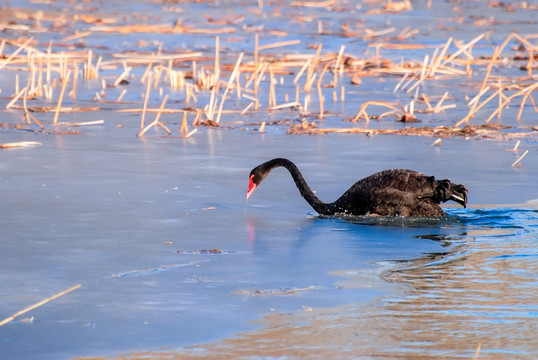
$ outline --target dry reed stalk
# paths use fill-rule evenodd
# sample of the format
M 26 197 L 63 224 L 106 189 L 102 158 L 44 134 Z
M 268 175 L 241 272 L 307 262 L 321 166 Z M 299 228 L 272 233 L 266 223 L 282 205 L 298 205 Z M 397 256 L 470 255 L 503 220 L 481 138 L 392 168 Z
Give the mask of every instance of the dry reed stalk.
M 292 1 L 291 4 L 292 6 L 301 7 L 311 7 L 315 8 L 328 7 L 335 5 L 337 5 L 337 1 L 335 0 L 328 0 L 324 1 Z
M 481 348 L 481 344 L 480 342 L 477 346 L 474 357 L 473 356 L 473 360 L 478 360 L 478 359 L 480 352 Z
M 94 79 L 96 74 L 93 73 L 92 60 L 92 49 L 89 49 L 87 57 L 87 61 L 84 67 L 84 78 L 87 79 Z
M 48 47 L 47 50 L 46 57 L 47 61 L 46 80 L 47 85 L 49 85 L 50 87 L 51 79 L 51 64 L 52 52 L 51 45 L 52 47 L 52 42 L 50 42 Z
M 250 103 L 240 112 L 240 116 L 243 116 L 255 103 L 256 102 L 252 102 Z
M 180 129 L 180 133 L 181 135 L 188 134 L 189 130 L 188 131 L 187 118 L 187 111 L 184 111 L 183 114 L 182 124 Z
M 312 58 L 309 58 L 304 64 L 301 68 L 300 70 L 295 77 L 292 83 L 296 85 L 302 75 L 306 70 L 308 68 L 312 61 Z
M 151 78 L 149 78 L 146 85 L 146 91 L 144 99 L 143 111 L 142 112 L 140 129 L 142 130 L 144 128 L 145 124 L 145 117 L 147 109 L 148 99 L 149 101 L 149 96 L 151 88 Z
M 268 106 L 271 107 L 276 106 L 276 102 L 275 83 L 273 67 L 270 64 L 269 66 L 270 78 L 270 82 L 269 99 Z
M 532 77 L 533 61 L 534 57 L 533 52 L 533 48 L 529 49 L 529 59 L 527 65 L 527 69 L 529 79 L 530 78 Z
M 534 88 L 525 93 L 525 94 L 523 97 L 516 119 L 519 123 L 521 117 L 524 106 L 527 98 L 529 98 L 531 101 L 533 105 L 534 110 L 537 112 L 538 112 L 538 108 L 537 108 L 533 98 L 530 95 L 530 94 L 534 89 Z
M 395 27 L 391 27 L 383 30 L 376 31 L 366 28 L 365 31 L 366 35 L 365 38 L 368 39 L 374 38 L 389 34 L 390 33 L 395 31 L 396 29 Z M 372 46 L 375 46 L 377 49 L 378 45 L 377 47 L 378 44 L 376 44 Z
M 39 142 L 27 141 L 21 141 L 23 142 L 18 142 L 6 143 L 0 144 L 0 148 L 3 149 L 15 148 L 20 147 L 27 147 L 38 146 L 43 145 Z
M 60 40 L 63 42 L 67 42 L 71 40 L 78 39 L 83 37 L 87 37 L 91 35 L 92 35 L 92 31 L 85 31 L 80 33 L 76 32 L 75 34 L 65 37 L 62 39 Z
M 494 97 L 499 95 L 499 90 L 496 91 L 496 92 L 492 94 L 485 100 L 479 105 L 476 105 L 476 102 L 475 105 L 473 107 L 473 117 L 474 115 L 474 114 L 494 98 Z M 460 126 L 465 119 L 465 118 L 461 120 L 454 126 Z M 490 120 L 486 121 L 489 122 L 489 121 Z
M 55 125 L 57 124 L 63 98 L 68 82 L 69 84 L 69 79 L 71 74 L 71 70 L 69 70 L 66 77 L 62 80 L 63 82 L 57 105 L 55 114 L 53 120 L 53 124 Z
M 396 93 L 400 88 L 402 84 L 408 77 L 411 73 L 408 72 L 404 74 L 404 75 L 396 85 L 394 89 L 393 88 L 393 93 Z
M 439 146 L 440 148 L 442 140 L 443 139 L 439 138 L 437 139 L 431 144 L 429 145 L 433 147 L 434 146 Z
M 229 90 L 234 82 L 235 78 L 237 77 L 240 70 L 240 66 L 242 59 L 244 55 L 242 51 L 237 60 L 231 75 L 230 76 L 220 103 L 219 110 L 217 115 L 216 122 L 219 123 L 223 107 L 224 102 L 227 96 Z
M 259 61 L 259 35 L 257 32 L 255 35 L 255 40 L 254 59 L 254 70 L 253 77 L 250 79 L 253 79 L 255 84 L 258 82 L 257 79 L 258 76 L 257 73 Z M 255 96 L 257 96 L 257 87 L 255 87 L 254 91 Z M 247 87 L 249 86 L 244 86 Z
M 117 78 L 113 84 L 114 87 L 117 87 L 129 74 L 133 67 L 127 66 L 120 76 Z
M 407 91 L 407 93 L 409 93 L 415 89 L 416 87 L 418 92 L 418 87 L 429 75 L 429 71 L 427 71 L 428 67 L 429 56 L 427 54 L 424 59 L 419 78 Z M 413 75 L 409 82 L 402 88 L 402 90 L 407 87 L 408 84 L 414 79 L 416 75 Z M 400 81 L 395 88 L 394 93 L 397 88 L 398 88 L 401 83 L 401 81 Z M 407 72 L 406 76 L 409 74 Z
M 1 70 L 16 56 L 24 49 L 25 49 L 28 44 L 33 40 L 33 37 L 31 37 L 28 39 L 15 51 L 5 60 L 1 63 L 0 64 L 0 70 Z
M 23 99 L 23 104 L 25 116 L 29 124 L 31 124 L 32 119 L 41 129 L 44 129 L 44 127 L 29 111 L 27 105 L 27 100 L 28 92 L 26 91 L 24 96 Z
M 247 94 L 242 94 L 242 97 L 250 100 L 256 103 L 259 102 L 259 99 L 255 97 L 251 96 Z
M 189 138 L 193 135 L 198 131 L 198 129 L 194 129 L 192 130 L 183 137 L 184 139 L 188 139 Z
M 335 60 L 331 60 L 327 62 L 323 68 L 319 78 L 318 81 L 317 87 L 321 87 L 321 82 L 323 78 L 324 75 L 329 67 Z M 333 86 L 335 85 L 333 84 L 332 84 Z
M 123 89 L 122 91 L 116 100 L 117 103 L 121 102 L 121 101 L 126 93 L 127 91 L 127 89 Z
M 486 88 L 488 79 L 492 68 L 496 60 L 500 54 L 502 50 L 506 44 L 506 40 L 502 47 L 496 47 L 493 54 L 492 58 L 489 63 L 482 85 L 477 96 L 477 100 L 473 104 L 467 115 L 461 120 L 456 124 L 457 127 L 464 123 L 468 123 L 469 119 L 473 117 L 475 112 L 478 110 L 477 107 L 478 102 L 484 89 Z M 483 102 L 482 106 L 486 104 Z
M 214 113 L 214 109 L 216 105 L 215 103 L 215 99 L 216 87 L 213 87 L 211 91 L 211 95 L 209 104 L 204 107 L 204 110 L 206 114 L 207 119 L 212 120 L 213 118 Z
M 155 70 L 156 68 L 155 73 L 153 77 L 153 85 L 154 89 L 158 89 L 157 88 L 159 84 L 163 69 L 159 66 L 157 66 L 156 65 Z
M 441 113 L 445 111 L 446 110 L 455 108 L 458 106 L 455 104 L 452 104 L 448 105 L 440 106 L 438 109 L 437 107 L 435 113 Z
M 310 94 L 306 94 L 304 100 L 303 112 L 301 113 L 308 114 L 308 107 L 310 100 Z
M 428 71 L 428 76 L 433 77 L 434 77 L 437 70 L 450 45 L 450 43 L 454 40 L 450 36 L 445 45 L 436 59 L 435 63 L 433 63 L 433 57 L 432 60 L 431 67 L 429 73 Z
M 197 85 L 187 84 L 186 83 L 188 91 L 187 94 L 188 95 L 187 99 L 190 100 L 191 97 L 196 104 L 197 102 L 197 98 L 195 94 L 195 91 L 198 91 Z M 187 102 L 189 102 L 188 100 Z
M 324 117 L 324 100 L 325 100 L 322 92 L 321 83 L 323 77 L 325 73 L 329 67 L 335 60 L 331 60 L 327 62 L 322 71 L 318 80 L 317 86 L 319 102 L 320 104 L 320 110 L 319 119 L 323 119 Z
M 518 168 L 521 164 L 520 163 L 522 159 L 526 156 L 529 151 L 530 150 L 526 150 L 511 166 L 512 167 L 516 166 L 516 164 Z
M 440 112 L 441 106 L 444 101 L 448 96 L 448 91 L 446 91 L 436 105 L 434 109 L 435 114 L 436 113 Z
M 455 41 L 454 43 L 458 48 L 458 50 L 441 63 L 443 64 L 441 65 L 445 65 L 451 62 L 458 56 L 462 53 L 466 53 L 467 55 L 469 60 L 472 60 L 472 56 L 469 52 L 468 54 L 467 51 L 468 49 L 472 49 L 472 46 L 485 37 L 485 33 L 482 33 L 466 44 L 462 46 L 459 46 Z
M 5 108 L 7 109 L 11 108 L 16 101 L 27 91 L 27 87 L 25 87 L 17 93 L 13 98 L 6 106 Z
M 366 111 L 367 107 L 371 105 L 374 105 L 386 107 L 391 109 L 395 112 L 399 114 L 403 114 L 404 110 L 401 104 L 395 103 L 391 103 L 380 101 L 367 101 L 367 102 L 361 105 L 361 108 L 359 112 L 352 121 L 354 123 L 358 121 L 361 115 L 364 115 L 368 123 L 369 121 L 369 117 Z
M 170 59 L 168 62 L 168 67 L 166 69 L 165 78 L 164 76 L 163 82 L 167 82 L 171 75 L 173 64 L 172 60 Z M 124 68 L 126 67 L 124 63 Z
M 268 66 L 268 64 L 266 63 L 262 63 L 260 67 L 258 72 L 256 72 L 257 75 L 255 80 L 254 83 L 254 93 L 256 97 L 258 93 L 258 88 L 261 81 L 263 77 Z
M 320 107 L 320 112 L 318 116 L 319 119 L 323 119 L 324 117 L 324 98 L 321 87 L 319 86 L 317 87 L 318 91 L 318 95 Z
M 15 79 L 15 93 L 18 93 L 20 91 L 19 88 L 19 76 L 20 75 L 16 74 Z
M 494 116 L 499 112 L 500 112 L 502 108 L 506 107 L 512 99 L 518 96 L 522 96 L 530 98 L 533 103 L 534 110 L 538 113 L 538 107 L 537 109 L 533 99 L 530 95 L 530 94 L 534 89 L 538 88 L 538 82 L 506 98 L 504 102 L 494 111 L 486 121 L 486 123 L 489 123 Z M 518 116 L 520 115 L 518 112 Z
M 429 112 L 434 112 L 434 111 L 433 107 L 432 107 L 428 97 L 424 94 L 422 94 L 422 99 L 427 106 Z
M 519 151 L 518 148 L 520 144 L 521 140 L 518 140 L 515 145 L 514 148 L 510 149 L 505 149 L 506 151 L 510 151 L 515 152 Z
M 71 97 L 72 95 L 72 100 L 76 100 L 76 96 L 77 82 L 79 68 L 78 67 L 75 63 L 73 67 L 74 68 L 73 77 L 73 81 L 72 92 Z
M 31 118 L 31 120 L 35 122 L 41 129 L 42 129 L 46 128 L 29 112 L 27 112 L 26 115 Z
M 341 63 L 345 49 L 345 45 L 341 45 L 339 52 L 338 52 L 335 64 L 334 75 L 333 86 L 336 87 L 338 83 L 338 76 L 342 74 L 337 70 L 340 69 Z
M 140 137 L 144 135 L 150 128 L 157 125 L 164 129 L 170 136 L 172 133 L 166 126 L 159 121 L 165 105 L 167 101 L 168 97 L 168 94 L 165 96 L 154 121 L 147 125 L 137 136 Z
M 196 115 L 195 119 L 192 124 L 192 126 L 199 126 L 201 124 L 202 114 L 203 116 L 203 111 L 199 109 L 196 109 Z
M 411 73 L 411 75 L 409 79 L 407 81 L 402 87 L 401 85 L 401 90 L 404 91 L 411 83 L 412 82 L 417 79 L 417 74 L 413 73 Z
M 505 99 L 505 97 L 502 92 L 501 76 L 498 79 L 498 95 L 499 93 L 498 100 L 498 109 L 499 111 L 497 115 L 498 117 L 498 122 L 502 121 L 501 120 L 502 108 L 503 96 Z
M 60 297 L 69 293 L 81 287 L 81 283 L 68 289 L 58 293 L 41 301 L 30 306 L 24 309 L 1 321 L 0 322 L 0 326 L 2 326 L 12 321 L 19 316 L 24 314 L 45 304 Z
M 487 86 L 478 93 L 473 99 L 469 101 L 467 105 L 470 106 L 471 106 L 477 102 L 483 94 L 490 90 L 490 86 Z
M 305 85 L 303 90 L 308 93 L 314 80 L 313 78 L 314 72 L 315 69 L 319 61 L 319 58 L 322 47 L 322 44 L 318 44 L 317 50 L 315 55 L 309 67 L 308 68 L 307 76 Z
M 92 120 L 94 121 L 89 121 L 73 123 L 60 123 L 55 126 L 62 127 L 60 126 L 67 127 L 75 127 L 86 126 L 99 125 L 103 125 L 105 121 L 103 120 Z
M 266 109 L 269 111 L 277 110 L 287 108 L 294 108 L 299 107 L 302 105 L 298 102 L 289 102 L 280 105 L 268 108 Z
M 43 61 L 42 57 L 39 57 L 38 67 L 39 71 L 37 83 L 38 92 L 38 96 L 41 97 L 43 94 Z
M 173 88 L 180 89 L 184 89 L 186 85 L 185 81 L 185 77 L 183 71 L 178 71 L 170 70 L 168 76 L 170 80 L 170 87 Z M 190 95 L 189 98 L 190 100 Z
M 496 47 L 494 51 L 494 53 L 489 63 L 487 68 L 485 77 L 484 77 L 482 85 L 480 89 L 481 90 L 485 88 L 489 79 L 489 76 L 493 67 L 495 63 L 495 62 L 506 45 L 506 40 L 501 47 Z M 510 37 L 506 39 L 508 40 Z
M 215 43 L 215 53 L 214 70 L 214 74 L 215 76 L 213 86 L 217 83 L 220 76 L 220 40 L 219 36 L 216 36 Z
M 300 44 L 302 42 L 299 40 L 288 40 L 290 41 L 285 41 L 272 43 L 260 46 L 259 45 L 255 45 L 255 49 L 259 52 L 259 51 L 271 49 L 279 47 L 287 46 L 296 45 Z
M 146 67 L 146 69 L 142 77 L 141 78 L 141 82 L 144 83 L 149 76 L 150 73 L 152 69 L 152 67 L 154 60 L 154 54 L 152 54 L 149 62 Z
M 316 79 L 318 75 L 317 72 L 315 75 L 314 73 L 310 80 L 307 84 L 305 84 L 306 87 L 307 85 L 309 89 L 311 88 Z
M 405 40 L 419 33 L 420 32 L 418 29 L 414 29 L 412 30 L 408 27 L 407 27 L 396 36 L 397 41 L 398 40 Z

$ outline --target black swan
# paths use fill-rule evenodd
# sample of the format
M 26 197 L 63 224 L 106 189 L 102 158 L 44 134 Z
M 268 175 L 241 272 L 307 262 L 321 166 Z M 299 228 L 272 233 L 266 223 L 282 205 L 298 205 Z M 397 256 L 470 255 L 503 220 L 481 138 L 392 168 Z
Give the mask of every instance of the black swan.
M 467 190 L 464 185 L 454 184 L 447 179 L 437 180 L 432 176 L 428 176 L 412 170 L 392 169 L 379 172 L 358 181 L 352 186 L 338 199 L 331 203 L 325 203 L 320 200 L 309 187 L 295 164 L 285 158 L 277 158 L 266 162 L 254 168 L 250 173 L 248 191 L 246 195 L 248 200 L 256 188 L 274 168 L 282 166 L 286 168 L 290 173 L 304 199 L 321 215 L 347 214 L 354 215 L 389 216 L 432 217 L 447 216 L 438 204 L 452 200 L 466 207 L 467 199 Z

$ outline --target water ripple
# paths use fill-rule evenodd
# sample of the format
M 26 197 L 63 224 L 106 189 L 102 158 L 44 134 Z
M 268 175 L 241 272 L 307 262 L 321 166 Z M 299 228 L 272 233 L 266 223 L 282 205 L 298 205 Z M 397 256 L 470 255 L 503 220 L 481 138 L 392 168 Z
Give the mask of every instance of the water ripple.
M 451 243 L 451 252 L 427 261 L 412 261 L 405 267 L 385 274 L 386 280 L 410 285 L 412 290 L 401 299 L 387 299 L 380 312 L 378 319 L 396 339 L 399 345 L 383 351 L 390 354 L 424 355 L 424 351 L 434 354 L 449 354 L 451 350 L 461 348 L 463 344 L 482 344 L 481 358 L 506 358 L 517 353 L 516 358 L 530 358 L 538 353 L 538 345 L 535 340 L 538 329 L 538 311 L 536 289 L 538 282 L 538 211 L 513 208 L 494 208 L 490 209 L 453 209 L 449 214 L 459 218 L 458 224 L 449 229 L 451 233 L 442 239 Z

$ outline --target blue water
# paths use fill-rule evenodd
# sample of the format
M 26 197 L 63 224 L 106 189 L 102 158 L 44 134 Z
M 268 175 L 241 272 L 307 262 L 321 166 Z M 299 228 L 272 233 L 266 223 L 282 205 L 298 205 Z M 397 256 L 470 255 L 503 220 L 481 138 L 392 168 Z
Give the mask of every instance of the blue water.
M 321 87 L 325 100 L 326 120 L 318 120 L 319 94 L 302 92 L 305 76 L 300 81 L 300 102 L 311 101 L 307 118 L 294 110 L 268 111 L 269 74 L 260 82 L 260 111 L 238 115 L 252 100 L 228 97 L 220 128 L 201 127 L 190 139 L 179 138 L 181 113 L 163 113 L 161 119 L 175 134 L 169 136 L 157 127 L 138 139 L 140 112 L 117 111 L 142 108 L 146 85 L 140 81 L 149 63 L 167 68 L 168 60 L 152 63 L 151 54 L 203 53 L 196 66 L 210 74 L 215 66 L 215 31 L 228 26 L 233 32 L 220 34 L 221 78 L 225 83 L 240 52 L 244 52 L 243 65 L 253 63 L 255 33 L 262 45 L 291 40 L 300 44 L 260 51 L 260 58 L 270 63 L 296 55 L 313 56 L 319 43 L 323 45 L 318 75 L 326 56 L 346 46 L 345 57 L 372 62 L 378 54 L 392 64 L 420 62 L 442 47 L 450 36 L 462 44 L 485 32 L 486 36 L 473 49 L 473 76 L 436 75 L 419 86 L 434 105 L 448 89 L 447 103 L 457 106 L 442 113 L 420 113 L 421 126 L 453 125 L 468 113 L 468 100 L 476 95 L 486 70 L 484 59 L 514 31 L 523 36 L 536 32 L 533 11 L 518 3 L 511 9 L 488 2 L 439 2 L 413 1 L 414 10 L 385 12 L 381 2 L 339 1 L 329 7 L 289 6 L 267 1 L 168 2 L 150 1 L 112 2 L 7 1 L 0 14 L 4 38 L 19 41 L 5 44 L 2 55 L 6 60 L 24 39 L 31 37 L 32 56 L 27 49 L 0 71 L 1 110 L 29 79 L 27 61 L 50 50 L 55 58 L 63 53 L 73 56 L 79 69 L 77 97 L 64 96 L 64 106 L 98 107 L 96 111 L 60 113 L 60 122 L 105 120 L 104 125 L 77 128 L 79 135 L 55 135 L 51 112 L 34 112 L 47 131 L 41 132 L 35 124 L 19 126 L 24 114 L 21 100 L 1 113 L 0 142 L 39 141 L 40 147 L 0 150 L 0 320 L 78 283 L 82 287 L 20 316 L 0 327 L 0 359 L 64 359 L 152 352 L 145 358 L 307 358 L 472 359 L 479 348 L 481 359 L 537 359 L 538 250 L 537 237 L 538 162 L 535 136 L 524 137 L 515 153 L 516 140 L 494 135 L 482 139 L 444 138 L 441 145 L 432 147 L 433 138 L 345 134 L 318 136 L 287 136 L 290 123 L 334 127 L 403 128 L 414 124 L 395 123 L 393 118 L 354 124 L 348 122 L 368 99 L 409 104 L 413 94 L 393 90 L 402 77 L 375 71 L 364 77 L 362 85 L 352 85 L 350 79 L 363 65 L 350 66 L 339 82 L 346 90 L 345 101 L 333 101 L 332 74 L 326 72 Z M 439 220 L 318 218 L 299 194 L 284 170 L 275 170 L 246 204 L 245 197 L 249 170 L 272 157 L 287 157 L 295 161 L 321 199 L 332 202 L 359 178 L 387 168 L 409 168 L 467 185 L 470 209 L 448 208 L 449 218 Z M 512 60 L 515 55 L 528 55 L 513 38 L 492 71 L 491 83 L 527 85 L 526 61 Z M 150 95 L 148 107 L 158 108 L 165 94 L 170 96 L 166 107 L 177 111 L 189 107 L 201 110 L 210 102 L 211 90 L 196 91 L 197 101 L 186 102 L 186 90 L 172 89 L 163 76 Z M 515 121 L 520 98 L 503 111 L 501 124 L 514 126 L 511 131 L 530 132 L 536 117 L 530 101 L 526 103 L 521 121 Z M 298 65 L 275 75 L 277 104 L 293 101 Z M 185 25 L 188 32 L 105 32 L 102 28 L 138 24 Z M 104 62 L 96 80 L 84 80 L 80 74 L 89 49 Z M 55 107 L 60 96 L 58 62 L 51 76 L 58 83 L 52 99 L 28 99 L 28 107 Z M 128 86 L 102 88 L 104 79 L 109 86 L 123 71 L 124 63 L 133 66 Z M 470 122 L 479 126 L 499 104 L 494 98 Z M 383 43 L 427 45 L 423 49 L 381 48 Z M 178 60 L 172 67 L 187 74 L 195 64 Z M 414 36 L 400 41 L 396 36 L 406 28 L 419 30 Z M 528 149 L 520 167 L 510 165 Z M 244 85 L 250 75 L 248 68 L 238 80 Z M 214 23 L 209 20 L 238 20 L 235 24 Z M 113 102 L 126 89 L 125 103 Z M 264 133 L 258 132 L 260 122 L 269 121 Z M 516 92 L 510 85 L 503 91 L 507 97 Z M 387 35 L 367 35 L 393 28 Z M 104 103 L 92 99 L 105 92 Z M 416 98 L 416 110 L 427 108 Z M 387 108 L 371 109 L 378 116 Z M 64 40 L 78 33 L 81 38 Z M 457 51 L 453 44 L 446 54 Z
M 538 265 L 538 210 L 526 209 L 524 205 L 520 208 L 501 207 L 485 209 L 451 210 L 450 214 L 459 218 L 460 226 L 456 226 L 452 234 L 441 238 L 435 235 L 433 239 L 449 244 L 450 252 L 418 265 L 412 264 L 387 275 L 387 279 L 411 285 L 411 290 L 407 295 L 396 299 L 386 299 L 380 312 L 397 328 L 406 328 L 407 332 L 391 331 L 404 346 L 387 349 L 383 352 L 394 355 L 402 351 L 412 354 L 420 354 L 446 358 L 465 358 L 473 355 L 475 346 L 481 345 L 481 358 L 521 358 L 530 359 L 538 356 L 538 347 L 535 336 L 538 325 L 538 298 L 536 293 Z M 468 352 L 462 351 L 462 342 L 468 345 Z

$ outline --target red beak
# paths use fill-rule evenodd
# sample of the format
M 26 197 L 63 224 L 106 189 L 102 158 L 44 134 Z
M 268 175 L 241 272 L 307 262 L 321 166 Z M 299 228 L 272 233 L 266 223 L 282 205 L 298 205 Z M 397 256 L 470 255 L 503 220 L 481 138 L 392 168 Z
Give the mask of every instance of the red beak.
M 247 200 L 250 197 L 256 188 L 257 186 L 253 181 L 253 179 L 254 175 L 251 175 L 249 179 L 249 183 L 248 190 L 246 196 Z

